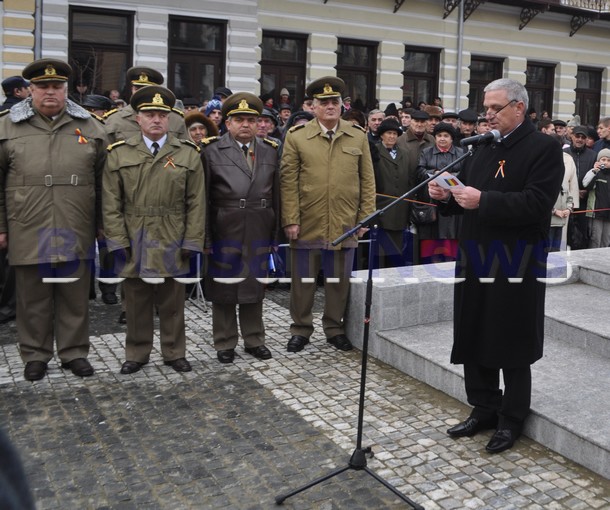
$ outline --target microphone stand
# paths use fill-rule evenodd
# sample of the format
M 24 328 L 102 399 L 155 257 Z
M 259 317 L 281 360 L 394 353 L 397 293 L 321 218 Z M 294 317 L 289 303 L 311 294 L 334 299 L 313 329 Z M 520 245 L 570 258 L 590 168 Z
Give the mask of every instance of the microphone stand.
M 371 226 L 370 234 L 369 253 L 368 276 L 366 287 L 363 338 L 360 385 L 356 447 L 347 465 L 336 469 L 324 476 L 314 480 L 288 493 L 276 496 L 275 500 L 277 505 L 281 505 L 286 499 L 325 481 L 350 469 L 357 470 L 363 470 L 378 481 L 411 507 L 416 510 L 425 510 L 422 506 L 411 500 L 392 485 L 367 467 L 366 455 L 373 456 L 372 447 L 362 448 L 363 422 L 367 371 L 370 318 L 372 303 L 372 275 L 373 257 L 376 249 L 377 235 L 377 225 L 373 222 L 398 203 L 410 196 L 429 182 L 467 158 L 473 155 L 476 147 L 472 145 L 467 151 L 455 160 L 382 208 L 365 218 L 354 227 L 335 240 L 331 244 L 335 246 L 356 233 L 361 228 Z

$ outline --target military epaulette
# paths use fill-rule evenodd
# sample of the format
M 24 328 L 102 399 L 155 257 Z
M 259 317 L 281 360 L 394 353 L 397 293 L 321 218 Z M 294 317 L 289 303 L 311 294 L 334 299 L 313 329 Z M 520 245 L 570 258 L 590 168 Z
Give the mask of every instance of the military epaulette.
M 104 119 L 106 119 L 115 113 L 119 111 L 119 109 L 118 108 L 114 108 L 104 113 L 103 118 Z
M 113 150 L 115 148 L 121 145 L 126 143 L 126 141 L 125 140 L 122 140 L 118 141 L 108 145 L 107 147 L 107 151 L 109 152 Z
M 201 149 L 200 148 L 196 143 L 190 140 L 182 139 L 180 139 L 180 142 L 186 145 L 188 145 L 200 152 Z
M 220 137 L 216 136 L 212 136 L 212 137 L 203 138 L 201 142 L 205 145 L 209 145 L 211 143 L 218 141 Z
M 183 117 L 184 117 L 185 114 L 184 113 L 182 110 L 176 108 L 172 108 L 172 110 L 173 112 L 178 114 Z
M 263 138 L 264 143 L 266 143 L 270 145 L 275 149 L 278 149 L 279 146 L 277 142 L 274 141 L 267 138 Z
M 361 126 L 358 124 L 353 124 L 353 127 L 358 129 L 365 133 L 366 133 L 366 129 Z
M 2 111 L 0 111 L 0 117 L 1 117 L 9 113 L 10 111 L 10 109 L 6 109 Z
M 103 124 L 105 123 L 104 118 L 103 118 L 96 114 L 92 112 L 89 112 L 91 116 Z
M 291 133 L 295 131 L 304 127 L 305 127 L 306 124 L 299 124 L 301 125 L 294 126 L 289 129 L 290 134 Z

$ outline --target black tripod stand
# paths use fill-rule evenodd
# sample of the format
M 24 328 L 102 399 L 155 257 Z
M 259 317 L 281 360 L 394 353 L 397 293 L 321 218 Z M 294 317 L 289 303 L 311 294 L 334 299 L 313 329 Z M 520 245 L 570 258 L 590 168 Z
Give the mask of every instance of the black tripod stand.
M 314 480 L 288 493 L 279 495 L 275 497 L 276 504 L 281 505 L 286 499 L 323 482 L 350 469 L 363 470 L 382 484 L 414 509 L 419 510 L 424 510 L 422 506 L 411 500 L 378 475 L 367 466 L 366 454 L 372 455 L 372 447 L 362 448 L 363 422 L 366 384 L 370 319 L 372 300 L 373 278 L 372 278 L 374 254 L 376 253 L 377 233 L 376 219 L 398 203 L 411 195 L 444 172 L 451 168 L 474 153 L 475 149 L 471 148 L 457 159 L 393 201 L 385 207 L 374 212 L 349 231 L 344 234 L 333 242 L 335 246 L 356 233 L 360 228 L 372 226 L 370 232 L 369 259 L 366 289 L 364 322 L 358 418 L 356 447 L 347 465 L 336 469 L 324 476 Z

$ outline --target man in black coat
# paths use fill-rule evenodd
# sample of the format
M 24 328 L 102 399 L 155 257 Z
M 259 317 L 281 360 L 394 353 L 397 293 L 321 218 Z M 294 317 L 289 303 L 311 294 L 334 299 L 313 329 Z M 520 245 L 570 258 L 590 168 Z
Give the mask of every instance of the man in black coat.
M 474 408 L 467 419 L 447 431 L 451 437 L 471 436 L 485 429 L 497 429 L 485 449 L 491 453 L 498 453 L 512 447 L 522 430 L 524 420 L 529 412 L 531 396 L 531 365 L 543 356 L 545 286 L 546 266 L 545 237 L 549 229 L 552 208 L 561 187 L 564 169 L 561 147 L 556 140 L 537 131 L 526 115 L 529 97 L 523 85 L 513 80 L 501 79 L 490 83 L 485 89 L 484 107 L 492 129 L 498 130 L 503 135 L 500 142 L 478 148 L 473 157 L 468 159 L 460 176 L 465 186 L 447 191 L 434 182 L 429 185 L 430 197 L 443 202 L 444 213 L 463 214 L 456 274 L 454 310 L 454 341 L 451 356 L 452 363 L 464 365 L 465 387 L 468 401 Z M 500 390 L 500 369 L 503 373 L 504 391 Z

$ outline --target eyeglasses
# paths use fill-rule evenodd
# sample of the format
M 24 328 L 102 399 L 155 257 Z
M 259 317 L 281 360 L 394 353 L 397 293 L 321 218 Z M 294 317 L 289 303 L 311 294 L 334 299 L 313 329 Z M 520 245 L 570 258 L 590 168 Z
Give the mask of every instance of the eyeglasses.
M 485 115 L 487 117 L 494 117 L 498 115 L 501 111 L 510 105 L 514 102 L 518 101 L 514 99 L 512 100 L 511 100 L 499 109 L 487 108 Z

